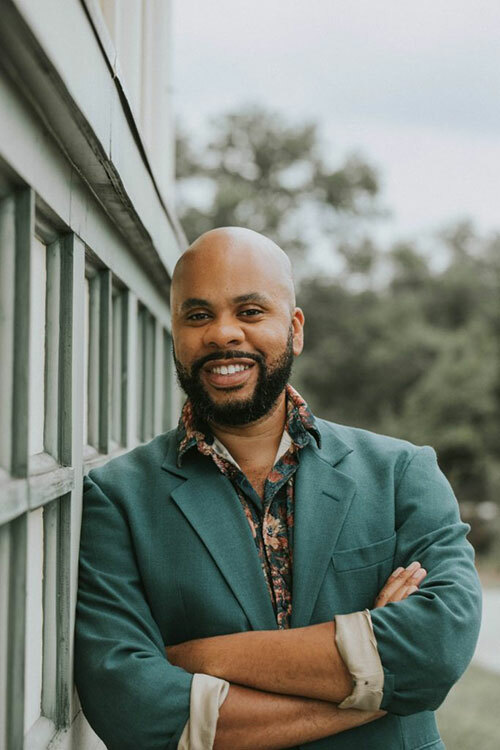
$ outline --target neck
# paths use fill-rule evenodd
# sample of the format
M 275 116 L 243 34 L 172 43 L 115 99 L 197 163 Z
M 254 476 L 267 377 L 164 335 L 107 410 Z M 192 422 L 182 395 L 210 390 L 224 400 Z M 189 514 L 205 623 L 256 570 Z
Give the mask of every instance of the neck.
M 270 453 L 274 456 L 278 448 L 284 428 L 286 419 L 286 394 L 285 389 L 280 395 L 270 412 L 257 421 L 244 425 L 232 426 L 220 425 L 213 423 L 210 426 L 214 434 L 238 462 L 242 463 L 247 456 L 252 455 L 253 451 L 257 446 L 260 453 Z

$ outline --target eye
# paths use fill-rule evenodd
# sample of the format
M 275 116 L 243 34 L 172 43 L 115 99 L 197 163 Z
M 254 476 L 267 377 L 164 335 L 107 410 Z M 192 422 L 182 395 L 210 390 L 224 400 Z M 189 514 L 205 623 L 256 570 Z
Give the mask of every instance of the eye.
M 195 313 L 191 313 L 187 316 L 187 320 L 196 322 L 198 321 L 202 321 L 208 318 L 209 317 L 208 313 L 202 312 L 197 312 Z
M 262 310 L 255 308 L 251 308 L 240 311 L 240 314 L 246 317 L 256 317 L 262 314 L 263 312 Z

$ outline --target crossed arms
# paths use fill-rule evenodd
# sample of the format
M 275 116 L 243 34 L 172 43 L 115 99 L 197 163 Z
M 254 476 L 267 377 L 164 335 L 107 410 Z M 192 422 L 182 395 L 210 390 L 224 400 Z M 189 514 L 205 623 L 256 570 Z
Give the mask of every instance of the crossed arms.
M 162 749 L 175 750 L 189 715 L 193 671 L 224 677 L 232 684 L 220 711 L 215 747 L 284 748 L 340 732 L 379 716 L 364 716 L 362 711 L 337 708 L 336 703 L 349 693 L 351 686 L 334 646 L 333 623 L 292 630 L 253 632 L 203 639 L 203 652 L 197 641 L 167 649 L 165 659 L 165 641 L 151 607 L 158 584 L 162 549 L 157 541 L 152 558 L 150 547 L 151 503 L 137 503 L 136 497 L 150 497 L 150 484 L 145 492 L 144 477 L 152 473 L 149 466 L 130 471 L 125 457 L 93 471 L 85 480 L 75 641 L 75 679 L 84 714 L 110 750 Z M 457 503 L 429 448 L 412 449 L 397 477 L 394 524 L 398 536 L 393 560 L 397 566 L 419 559 L 428 572 L 424 585 L 403 602 L 372 608 L 371 617 L 384 673 L 383 710 L 403 716 L 436 709 L 469 663 L 476 643 L 480 619 L 480 591 L 473 563 L 473 552 L 465 537 L 468 527 L 460 521 Z M 161 527 L 163 545 L 176 519 L 173 512 Z M 158 514 L 170 512 L 170 506 L 161 500 L 154 507 Z M 164 619 L 170 602 L 154 600 Z M 150 600 L 145 594 L 145 581 L 149 583 Z M 246 733 L 251 719 L 253 734 Z
M 386 711 L 362 711 L 354 709 L 339 709 L 336 705 L 350 695 L 353 687 L 352 678 L 340 654 L 335 641 L 335 621 L 329 621 L 321 624 L 288 630 L 254 631 L 194 640 L 166 648 L 168 661 L 190 672 L 208 674 L 231 682 L 228 694 L 221 708 L 215 736 L 214 750 L 228 750 L 232 748 L 260 750 L 289 747 L 335 734 L 381 717 Z M 412 568 L 395 570 L 377 598 L 375 606 L 401 601 L 418 588 L 427 572 L 416 563 Z

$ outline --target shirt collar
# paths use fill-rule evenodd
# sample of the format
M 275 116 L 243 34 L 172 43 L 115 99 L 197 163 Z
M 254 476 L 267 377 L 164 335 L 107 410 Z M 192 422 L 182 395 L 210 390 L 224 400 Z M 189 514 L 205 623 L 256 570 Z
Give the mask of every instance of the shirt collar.
M 221 457 L 232 464 L 241 471 L 241 468 L 226 447 L 219 441 L 217 437 L 215 437 L 212 446 L 214 451 Z M 279 446 L 278 447 L 274 461 L 274 464 L 286 453 L 292 444 L 292 441 L 286 427 L 283 431 Z
M 278 452 L 283 453 L 289 445 L 293 443 L 299 449 L 308 444 L 312 436 L 316 441 L 317 445 L 321 448 L 321 436 L 315 418 L 304 399 L 300 395 L 289 383 L 286 387 L 286 396 L 287 414 L 285 428 Z M 179 420 L 177 432 L 178 447 L 177 452 L 177 462 L 180 468 L 185 453 L 196 446 L 200 452 L 208 455 L 213 451 L 215 438 L 206 425 L 202 428 L 196 424 L 191 402 L 189 398 L 185 403 Z M 216 447 L 220 446 L 219 440 Z

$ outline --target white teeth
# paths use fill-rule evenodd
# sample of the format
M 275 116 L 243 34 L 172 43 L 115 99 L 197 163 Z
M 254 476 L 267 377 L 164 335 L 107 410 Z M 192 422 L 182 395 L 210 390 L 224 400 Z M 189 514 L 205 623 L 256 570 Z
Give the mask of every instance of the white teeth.
M 210 371 L 214 374 L 230 375 L 249 369 L 250 365 L 231 365 L 227 366 L 221 366 L 213 367 Z

